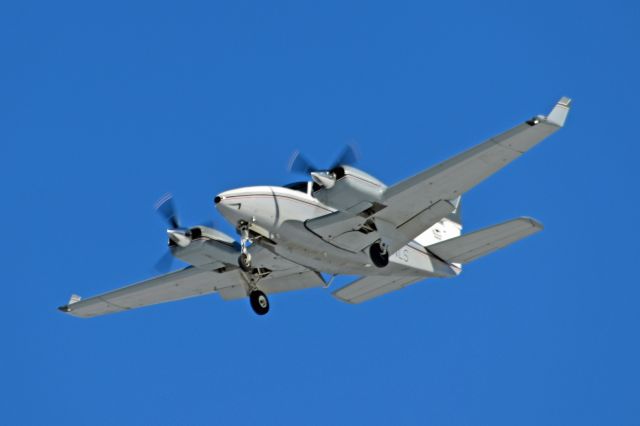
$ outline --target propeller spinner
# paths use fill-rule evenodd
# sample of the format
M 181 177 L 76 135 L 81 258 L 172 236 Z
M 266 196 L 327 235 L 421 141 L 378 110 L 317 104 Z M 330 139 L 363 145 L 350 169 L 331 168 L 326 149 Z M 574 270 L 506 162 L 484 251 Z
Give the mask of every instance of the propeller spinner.
M 180 227 L 180 223 L 172 194 L 168 193 L 159 199 L 155 206 L 155 208 L 159 215 L 168 223 L 169 227 L 166 232 L 171 241 L 172 241 L 181 247 L 185 247 L 189 245 L 191 241 L 191 234 L 189 229 Z

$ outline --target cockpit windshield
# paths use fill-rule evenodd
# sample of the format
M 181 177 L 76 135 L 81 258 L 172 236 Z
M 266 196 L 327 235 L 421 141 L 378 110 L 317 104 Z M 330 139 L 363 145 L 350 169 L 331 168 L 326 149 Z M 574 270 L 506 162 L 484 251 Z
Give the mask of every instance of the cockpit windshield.
M 307 181 L 298 181 L 300 182 L 295 182 L 284 185 L 284 187 L 305 193 L 307 193 L 308 183 Z

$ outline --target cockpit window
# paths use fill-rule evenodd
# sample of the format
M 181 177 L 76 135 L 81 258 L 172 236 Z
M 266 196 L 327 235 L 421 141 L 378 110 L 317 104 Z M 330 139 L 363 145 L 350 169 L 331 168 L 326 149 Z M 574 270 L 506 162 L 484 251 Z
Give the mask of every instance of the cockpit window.
M 301 182 L 295 182 L 284 185 L 284 187 L 305 193 L 307 193 L 308 182 L 304 181 L 299 181 Z

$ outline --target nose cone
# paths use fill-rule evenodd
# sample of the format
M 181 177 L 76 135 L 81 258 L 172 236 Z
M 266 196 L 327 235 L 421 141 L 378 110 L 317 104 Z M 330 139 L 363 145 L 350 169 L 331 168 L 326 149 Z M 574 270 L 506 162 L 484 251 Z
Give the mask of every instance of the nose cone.
M 272 187 L 264 186 L 255 186 L 235 189 L 218 194 L 215 198 L 216 207 L 221 214 L 230 222 L 235 224 L 241 221 L 245 222 L 268 229 L 273 226 L 276 215 L 276 204 L 274 194 Z
M 242 205 L 242 202 L 239 196 L 239 191 L 235 190 L 231 190 L 218 194 L 214 199 L 215 205 L 218 211 L 229 221 L 234 222 L 238 219 Z

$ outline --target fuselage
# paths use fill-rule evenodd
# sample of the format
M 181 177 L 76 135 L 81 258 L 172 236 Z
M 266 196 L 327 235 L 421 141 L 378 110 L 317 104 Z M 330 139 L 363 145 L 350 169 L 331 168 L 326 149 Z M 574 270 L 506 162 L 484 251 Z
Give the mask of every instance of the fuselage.
M 430 277 L 445 277 L 458 275 L 461 271 L 456 266 L 450 265 L 430 255 L 427 250 L 415 241 L 409 243 L 391 255 L 389 264 L 383 268 L 374 267 L 366 251 L 353 252 L 329 243 L 306 227 L 304 222 L 336 211 L 313 197 L 311 183 L 302 183 L 294 188 L 271 186 L 258 186 L 235 189 L 221 193 L 215 199 L 217 209 L 232 225 L 237 226 L 243 222 L 248 224 L 250 231 L 262 238 L 256 238 L 256 243 L 285 258 L 314 270 L 330 274 L 365 275 L 389 275 Z

